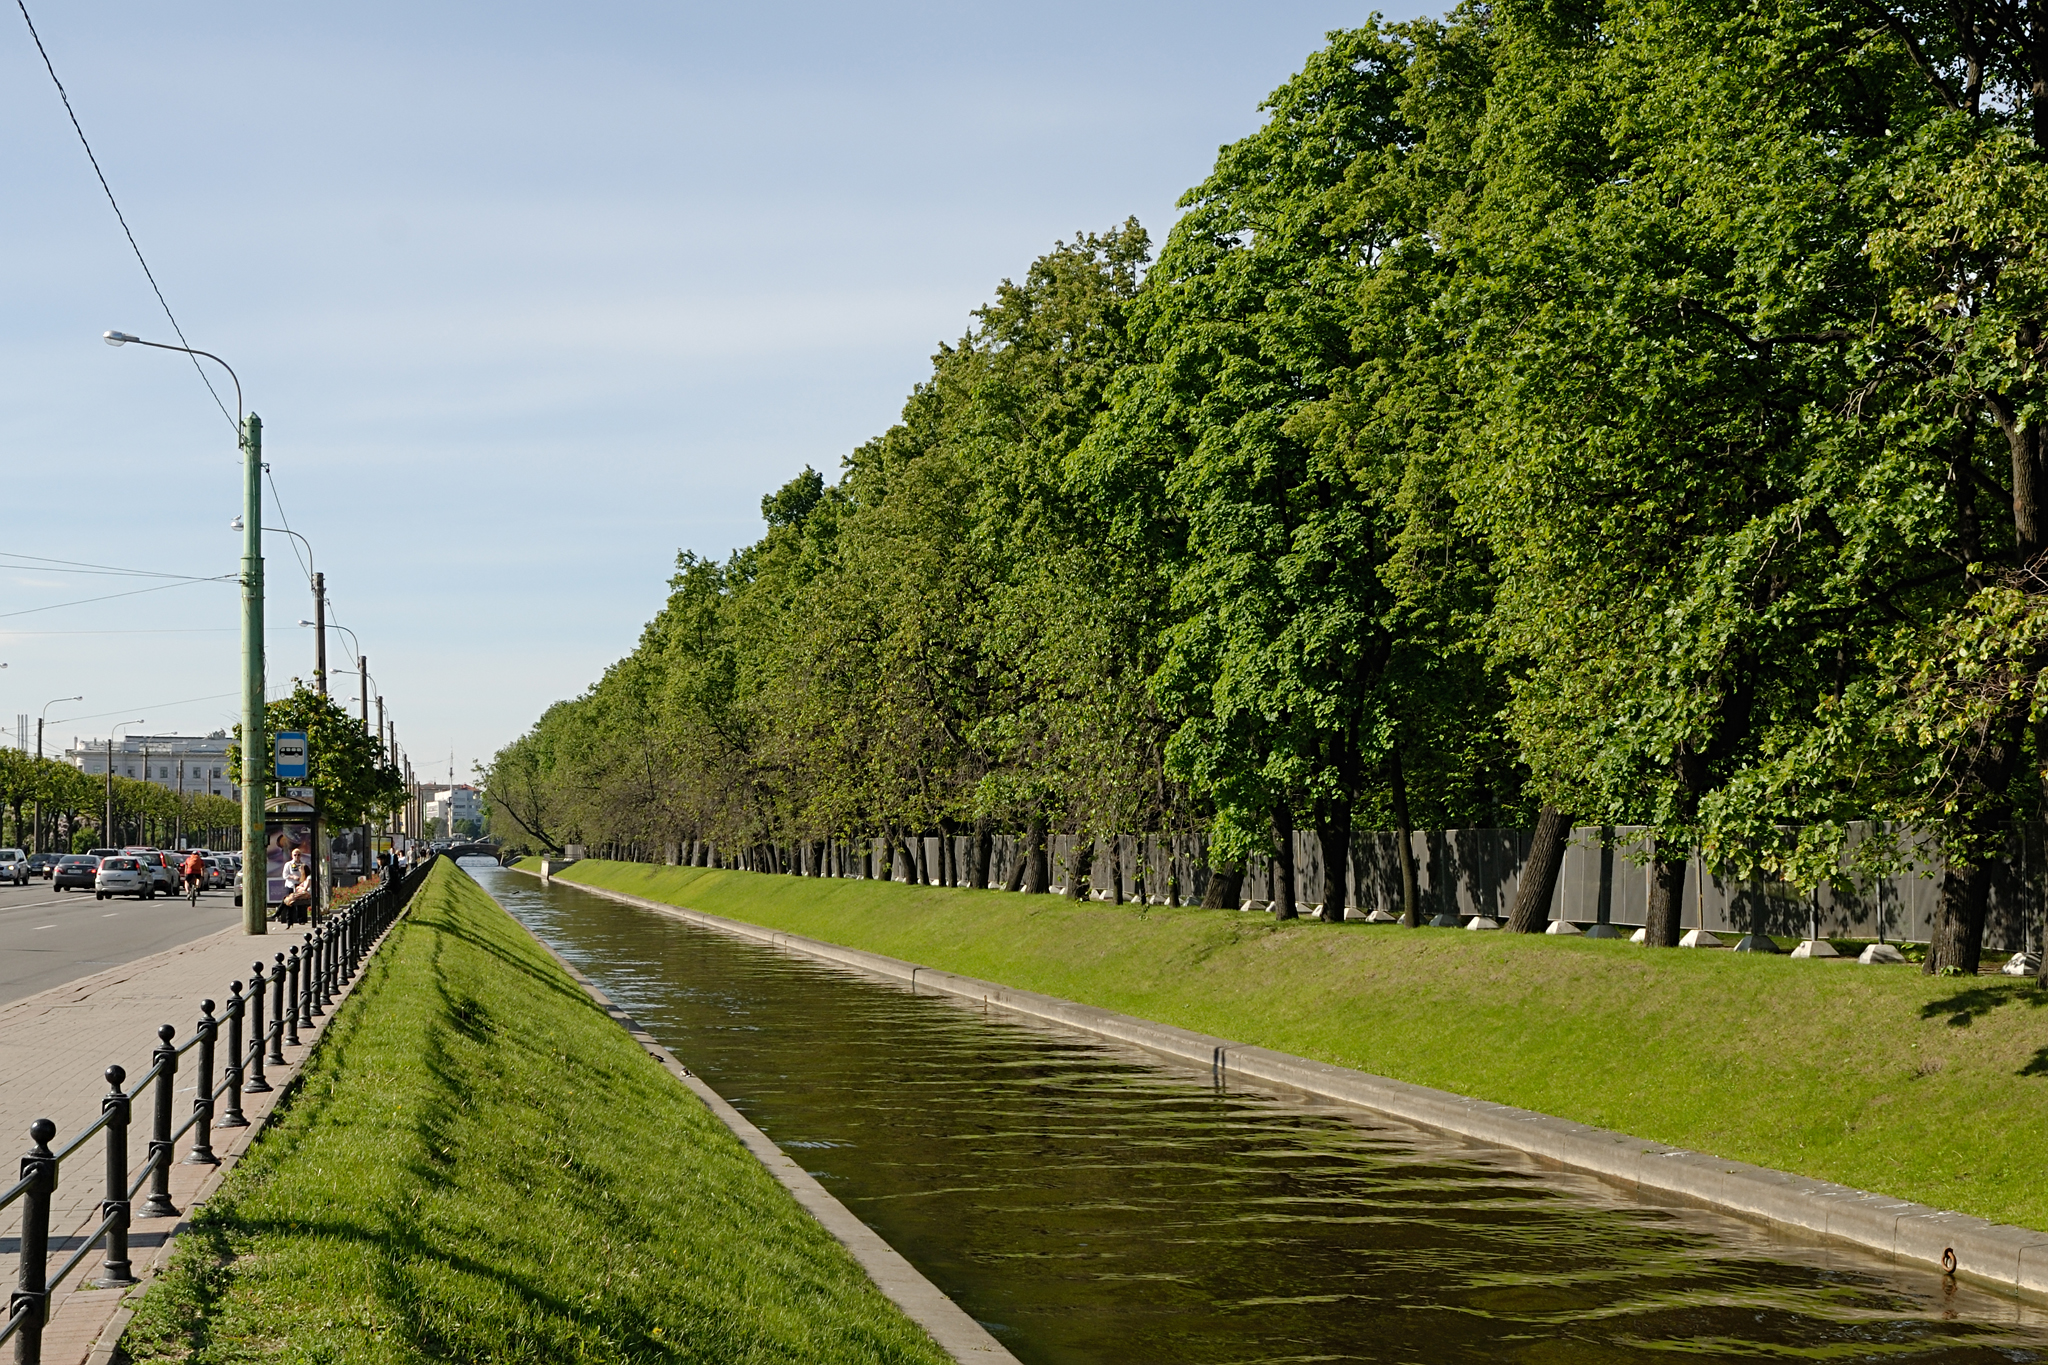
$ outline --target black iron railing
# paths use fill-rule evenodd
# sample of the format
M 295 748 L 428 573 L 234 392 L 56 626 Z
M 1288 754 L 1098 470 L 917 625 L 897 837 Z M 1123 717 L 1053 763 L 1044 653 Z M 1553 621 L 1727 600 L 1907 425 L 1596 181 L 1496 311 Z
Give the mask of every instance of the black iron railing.
M 215 1019 L 216 1001 L 203 999 L 194 1033 L 180 1044 L 173 1024 L 161 1025 L 150 1069 L 130 1087 L 123 1066 L 107 1066 L 100 1118 L 53 1152 L 56 1123 L 39 1117 L 30 1126 L 31 1147 L 21 1160 L 20 1179 L 0 1196 L 0 1210 L 23 1203 L 19 1269 L 0 1343 L 13 1339 L 19 1365 L 40 1365 L 50 1296 L 98 1245 L 106 1245 L 96 1288 L 134 1285 L 127 1238 L 132 1220 L 177 1216 L 170 1194 L 170 1172 L 177 1146 L 189 1132 L 193 1139 L 185 1164 L 218 1165 L 212 1146 L 213 1129 L 249 1126 L 242 1110 L 242 1095 L 273 1090 L 264 1068 L 285 1066 L 284 1046 L 298 1046 L 298 1031 L 322 1016 L 410 901 L 431 862 L 368 892 L 310 929 L 302 947 L 276 954 L 270 967 L 257 960 L 247 982 L 231 982 L 223 1019 Z M 103 1132 L 105 1190 L 99 1223 L 61 1266 L 50 1270 L 50 1223 L 53 1197 L 63 1164 Z M 128 1137 L 133 1105 L 146 1089 L 152 1092 L 150 1138 L 140 1166 L 130 1164 Z M 183 1057 L 196 1052 L 192 1114 L 174 1130 L 174 1082 Z M 215 1079 L 217 1045 L 223 1022 L 226 1029 L 225 1065 Z M 148 1184 L 145 1203 L 131 1212 L 131 1200 Z M 225 1107 L 215 1122 L 215 1103 L 224 1097 Z

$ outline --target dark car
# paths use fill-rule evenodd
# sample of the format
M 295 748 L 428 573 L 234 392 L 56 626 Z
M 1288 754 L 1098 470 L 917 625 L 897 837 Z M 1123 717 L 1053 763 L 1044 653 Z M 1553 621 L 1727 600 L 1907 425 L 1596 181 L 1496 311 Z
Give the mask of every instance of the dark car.
M 60 859 L 60 855 L 49 853 L 36 853 L 29 858 L 30 875 L 50 878 Z
M 73 854 L 63 856 L 57 861 L 53 878 L 53 890 L 94 890 L 100 859 L 92 855 Z

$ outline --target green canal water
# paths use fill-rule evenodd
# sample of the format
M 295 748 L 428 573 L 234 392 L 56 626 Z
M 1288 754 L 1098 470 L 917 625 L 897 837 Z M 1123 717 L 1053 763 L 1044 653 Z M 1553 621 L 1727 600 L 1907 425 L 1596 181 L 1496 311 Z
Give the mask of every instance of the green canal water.
M 1028 1365 L 1219 1365 L 1223 1362 L 1669 1362 L 1675 1359 L 1962 1362 L 2048 1361 L 2048 1316 L 2037 1309 L 1854 1253 L 1778 1240 L 1738 1219 L 1636 1203 L 1597 1181 L 1311 1099 L 1211 1079 L 1143 1052 L 922 995 L 512 872 L 474 869 L 498 900 L 592 979 Z

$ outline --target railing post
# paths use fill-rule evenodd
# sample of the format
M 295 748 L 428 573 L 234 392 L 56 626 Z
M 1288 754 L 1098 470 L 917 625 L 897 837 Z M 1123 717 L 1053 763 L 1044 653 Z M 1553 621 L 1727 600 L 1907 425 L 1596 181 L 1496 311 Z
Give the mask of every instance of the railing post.
M 154 1095 L 152 1139 L 149 1144 L 149 1158 L 152 1164 L 149 1198 L 135 1216 L 146 1219 L 176 1216 L 179 1211 L 171 1201 L 169 1193 L 170 1167 L 173 1163 L 172 1123 L 177 1059 L 177 1050 L 173 1042 L 177 1030 L 168 1022 L 159 1028 L 160 1045 L 151 1056 L 156 1069 Z
M 294 1047 L 300 1046 L 298 1034 L 301 1011 L 301 967 L 299 947 L 293 944 L 287 955 L 286 975 L 285 1044 Z
M 265 1061 L 267 1066 L 283 1067 L 287 1062 L 282 1052 L 284 1014 L 285 958 L 281 952 L 275 955 L 275 964 L 270 978 L 271 996 L 271 1019 L 269 1025 L 269 1046 Z
M 101 1276 L 94 1282 L 95 1288 L 118 1288 L 136 1283 L 129 1256 L 128 1242 L 131 1207 L 128 1195 L 128 1134 L 132 1104 L 122 1088 L 126 1077 L 125 1068 L 115 1065 L 107 1068 L 105 1074 L 111 1092 L 103 1098 L 102 1111 L 110 1116 L 106 1128 L 105 1169 L 106 1197 L 101 1206 L 102 1216 L 111 1218 Z
M 248 984 L 248 997 L 250 1014 L 249 1076 L 243 1088 L 246 1093 L 264 1093 L 274 1089 L 267 1081 L 264 1070 L 264 1054 L 266 1043 L 264 1004 L 265 984 L 263 964 L 259 961 L 252 965 L 252 975 Z
M 26 1318 L 17 1337 L 16 1360 L 24 1365 L 40 1365 L 42 1337 L 47 1308 L 46 1280 L 51 1200 L 57 1177 L 57 1164 L 48 1145 L 57 1130 L 50 1118 L 38 1118 L 29 1130 L 33 1145 L 21 1161 L 21 1178 L 33 1181 L 24 1197 L 17 1287 L 10 1304 L 10 1320 Z
M 309 1025 L 311 1017 L 324 1015 L 325 995 L 325 969 L 328 934 L 325 926 L 318 927 L 307 944 L 312 965 L 307 985 Z
M 201 1017 L 197 1025 L 199 1042 L 193 1106 L 196 1119 L 193 1144 L 185 1160 L 187 1164 L 217 1165 L 220 1161 L 211 1148 L 211 1135 L 213 1106 L 215 1045 L 219 1026 L 214 1018 L 215 1002 L 209 998 L 201 1003 Z
M 227 1087 L 227 1105 L 224 1113 L 214 1126 L 224 1128 L 248 1126 L 248 1121 L 241 1108 L 244 1054 L 242 1044 L 245 1003 L 242 996 L 242 983 L 238 979 L 231 984 L 231 995 L 227 1005 L 228 1039 L 224 1077 Z
M 315 994 L 315 976 L 314 935 L 309 933 L 298 950 L 300 971 L 297 986 L 297 1000 L 295 1011 L 298 1029 L 309 1031 L 313 1028 L 312 1004 Z

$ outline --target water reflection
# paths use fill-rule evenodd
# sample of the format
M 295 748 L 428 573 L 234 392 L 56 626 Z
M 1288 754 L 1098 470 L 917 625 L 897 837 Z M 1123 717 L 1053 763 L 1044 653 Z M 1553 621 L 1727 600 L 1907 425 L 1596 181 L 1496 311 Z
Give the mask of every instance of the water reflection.
M 1393 1124 L 1345 1107 L 1239 1086 L 1219 1092 L 1202 1076 L 1145 1054 L 807 962 L 521 874 L 484 869 L 477 874 L 501 901 L 580 968 L 1030 1365 L 1336 1361 L 1621 1362 L 1697 1358 L 1998 1362 L 2048 1360 L 2048 1320 L 2038 1310 L 1854 1253 L 1783 1243 L 1733 1218 L 1633 1204 L 1599 1182 Z

